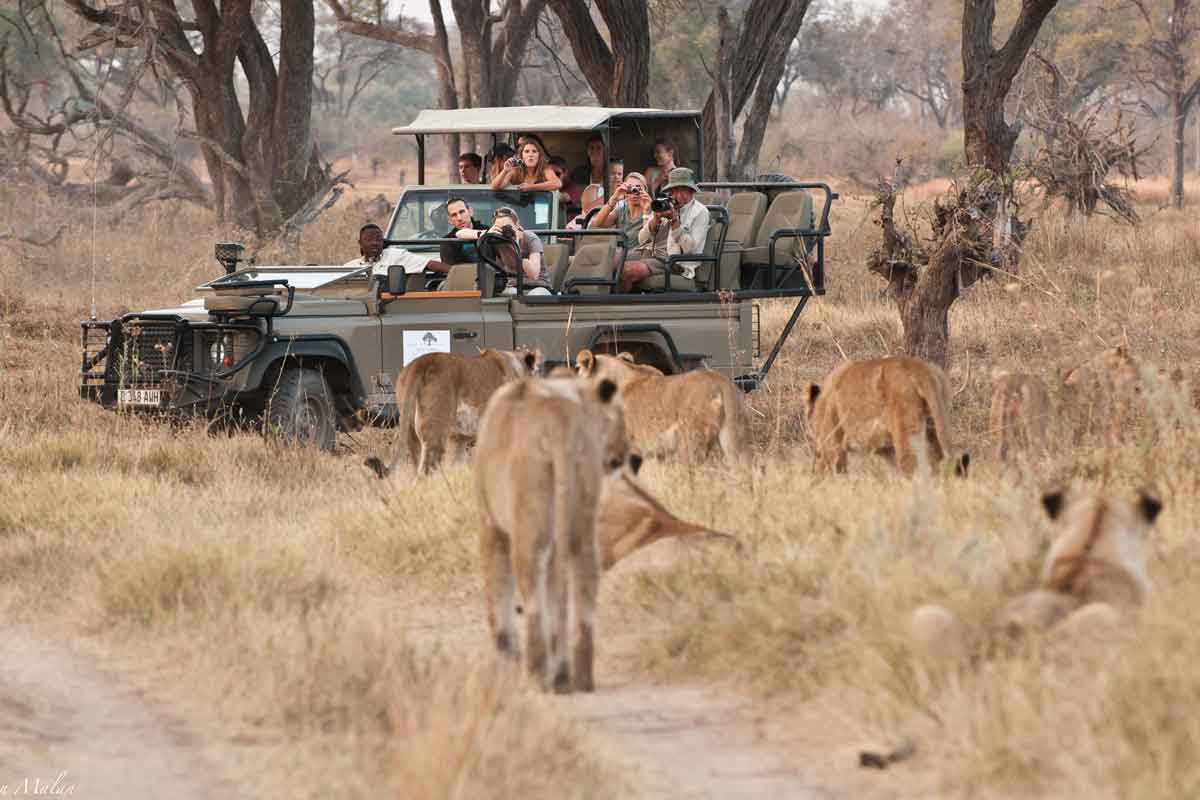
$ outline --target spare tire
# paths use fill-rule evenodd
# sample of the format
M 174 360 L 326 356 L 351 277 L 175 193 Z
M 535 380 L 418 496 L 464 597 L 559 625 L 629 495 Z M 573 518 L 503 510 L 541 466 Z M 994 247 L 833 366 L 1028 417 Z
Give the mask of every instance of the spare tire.
M 757 175 L 753 180 L 758 183 L 792 183 L 799 181 L 791 176 L 779 173 L 766 173 Z M 774 200 L 777 195 L 786 190 L 765 190 L 768 202 L 768 206 Z

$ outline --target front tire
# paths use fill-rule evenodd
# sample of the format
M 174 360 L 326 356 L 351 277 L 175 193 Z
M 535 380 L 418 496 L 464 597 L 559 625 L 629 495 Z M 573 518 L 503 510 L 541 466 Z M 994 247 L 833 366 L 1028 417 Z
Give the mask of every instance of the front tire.
M 293 366 L 283 370 L 273 390 L 264 415 L 267 434 L 290 446 L 307 446 L 314 445 L 327 452 L 335 450 L 337 426 L 333 397 L 321 371 L 313 369 Z

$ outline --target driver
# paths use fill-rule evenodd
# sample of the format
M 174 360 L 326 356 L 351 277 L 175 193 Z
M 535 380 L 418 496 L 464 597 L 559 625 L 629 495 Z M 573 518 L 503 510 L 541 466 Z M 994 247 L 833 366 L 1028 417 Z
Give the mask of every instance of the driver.
M 367 223 L 360 228 L 358 240 L 361 256 L 344 264 L 346 268 L 356 269 L 372 266 L 372 274 L 386 276 L 389 267 L 395 265 L 403 266 L 406 274 L 420 273 L 426 270 L 443 274 L 448 272 L 449 268 L 445 263 L 407 250 L 398 246 L 385 247 L 382 229 L 374 223 Z
M 446 209 L 451 228 L 442 238 L 449 239 L 456 239 L 456 243 L 445 243 L 440 246 L 440 257 L 442 262 L 449 265 L 461 263 L 478 263 L 478 254 L 476 248 L 476 243 L 480 235 L 486 230 L 486 226 L 474 218 L 472 210 L 466 199 L 459 197 L 451 197 L 446 204 Z

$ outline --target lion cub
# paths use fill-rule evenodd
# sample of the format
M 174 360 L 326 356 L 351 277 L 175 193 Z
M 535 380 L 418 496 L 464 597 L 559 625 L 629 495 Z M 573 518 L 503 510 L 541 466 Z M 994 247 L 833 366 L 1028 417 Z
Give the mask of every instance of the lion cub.
M 1047 441 L 1047 426 L 1051 411 L 1049 392 L 1044 382 L 1035 376 L 1021 373 L 997 372 L 993 379 L 993 391 L 988 425 L 996 442 L 996 458 L 1001 461 L 1005 460 L 1011 447 L 1015 445 L 1023 445 L 1030 448 L 1043 448 Z
M 612 356 L 594 353 L 586 349 L 579 352 L 576 359 L 578 373 L 584 377 L 598 377 L 610 379 L 618 385 L 624 401 L 627 430 L 632 444 L 646 456 L 677 455 L 685 465 L 701 461 L 719 452 L 729 461 L 742 461 L 748 456 L 748 423 L 741 392 L 731 381 L 714 371 L 700 370 L 668 376 L 652 366 L 636 364 L 628 353 Z
M 848 453 L 853 450 L 890 456 L 902 474 L 912 475 L 918 462 L 913 445 L 927 442 L 933 461 L 939 461 L 950 455 L 951 442 L 947 419 L 949 388 L 943 371 L 935 365 L 916 358 L 897 356 L 842 364 L 831 372 L 821 384 L 809 384 L 804 393 L 807 433 L 814 447 L 818 469 L 845 471 Z M 965 473 L 970 457 L 965 453 L 955 465 L 959 474 Z
M 1097 427 L 1106 429 L 1110 441 L 1115 444 L 1123 440 L 1126 428 L 1130 422 L 1138 396 L 1142 391 L 1140 371 L 1137 363 L 1123 344 L 1102 351 L 1065 374 L 1063 381 L 1065 392 L 1064 405 L 1077 416 L 1076 439 Z
M 529 674 L 556 692 L 593 691 L 594 624 L 601 565 L 597 541 L 597 507 L 606 474 L 619 469 L 628 457 L 621 400 L 614 382 L 570 379 L 524 379 L 501 388 L 488 403 L 481 420 L 474 462 L 475 489 L 481 517 L 481 551 L 489 627 L 498 650 L 519 661 L 520 651 L 516 630 L 517 596 L 521 596 L 526 623 L 526 667 Z M 570 663 L 567 654 L 568 638 L 573 639 Z M 569 637 L 568 620 L 574 621 L 573 637 Z
M 476 357 L 447 353 L 430 353 L 419 357 L 408 364 L 397 378 L 396 399 L 398 413 L 396 454 L 391 464 L 385 467 L 379 458 L 373 457 L 364 462 L 382 478 L 394 471 L 403 460 L 414 461 L 420 474 L 428 474 L 439 466 L 448 448 L 453 460 L 461 459 L 476 436 L 480 416 L 485 405 L 494 392 L 507 382 L 538 373 L 541 367 L 541 352 L 518 352 L 484 349 Z
M 1104 494 L 1079 498 L 1067 504 L 1062 492 L 1049 493 L 1043 497 L 1042 506 L 1059 529 L 1046 558 L 1038 588 L 1008 601 L 994 616 L 989 630 L 993 639 L 1001 641 L 1030 629 L 1041 630 L 1052 628 L 1069 633 L 1086 631 L 1118 619 L 1121 612 L 1139 605 L 1152 587 L 1146 571 L 1145 537 L 1162 509 L 1161 501 L 1143 490 L 1132 504 Z M 935 661 L 967 655 L 968 645 L 964 628 L 951 612 L 937 604 L 919 607 L 912 617 L 912 633 L 916 652 Z

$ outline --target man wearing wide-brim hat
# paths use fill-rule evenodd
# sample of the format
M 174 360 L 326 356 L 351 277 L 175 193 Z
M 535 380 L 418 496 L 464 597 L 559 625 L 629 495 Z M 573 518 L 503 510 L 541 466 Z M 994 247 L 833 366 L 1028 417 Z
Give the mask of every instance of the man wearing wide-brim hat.
M 633 286 L 645 289 L 663 288 L 665 284 L 666 262 L 670 255 L 701 253 L 704 249 L 710 221 L 708 209 L 694 198 L 698 190 L 691 168 L 678 167 L 671 170 L 663 190 L 673 202 L 668 210 L 649 213 L 638 236 L 638 259 L 624 263 L 619 291 L 629 292 Z M 672 290 L 694 290 L 697 262 L 679 262 L 674 264 L 671 285 Z

